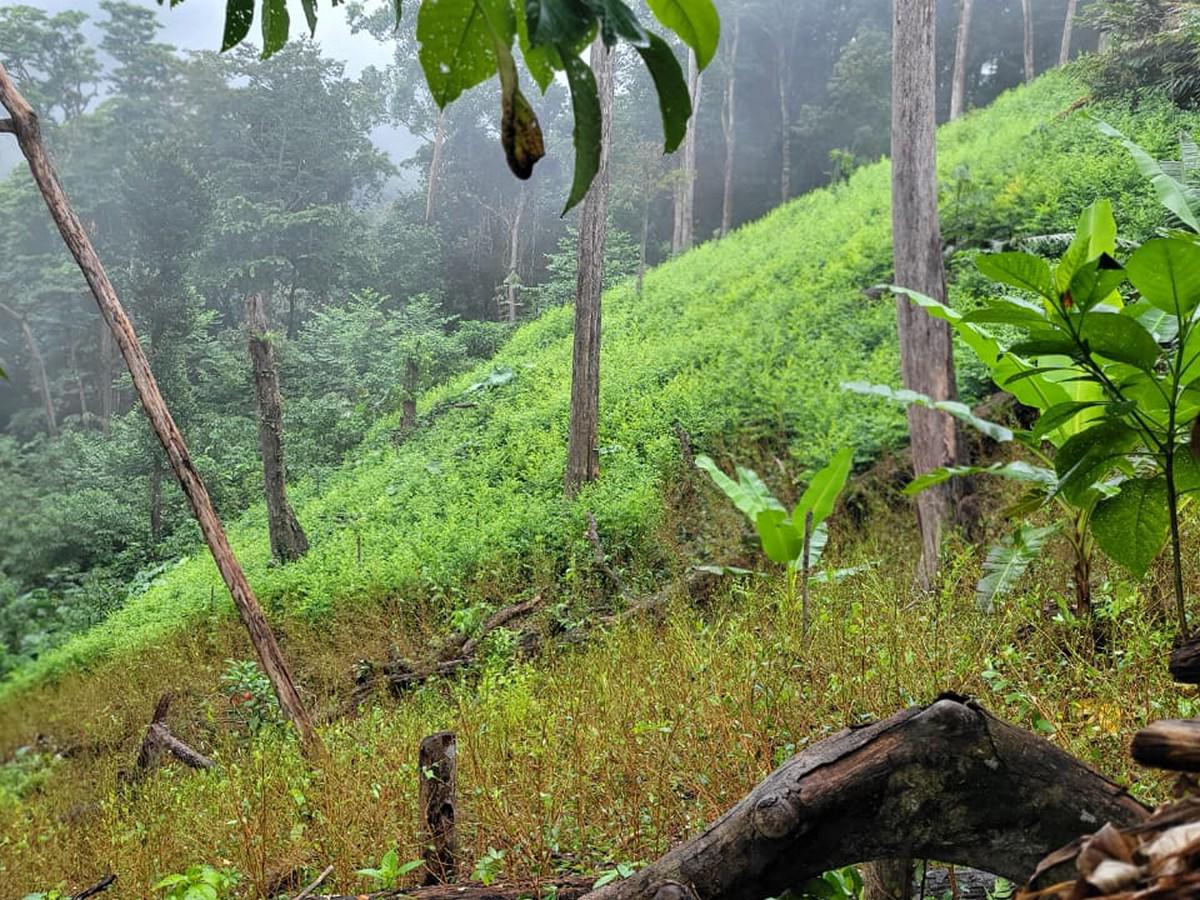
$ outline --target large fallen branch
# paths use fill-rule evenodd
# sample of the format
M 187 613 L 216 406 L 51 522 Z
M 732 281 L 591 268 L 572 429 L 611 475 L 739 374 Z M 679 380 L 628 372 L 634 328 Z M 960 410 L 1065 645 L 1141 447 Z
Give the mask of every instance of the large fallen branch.
M 930 858 L 987 870 L 1014 880 L 1026 878 L 1046 852 L 1107 820 L 1127 825 L 1143 820 L 1149 811 L 1119 787 L 1043 739 L 998 720 L 972 702 L 948 696 L 925 708 L 914 708 L 869 726 L 846 730 L 811 747 L 783 765 L 705 831 L 631 877 L 591 894 L 597 900 L 754 900 L 777 895 L 829 869 L 880 858 Z
M 410 889 L 389 890 L 368 894 L 339 895 L 327 894 L 310 895 L 311 900 L 400 900 L 405 897 L 409 900 L 524 900 L 546 897 L 549 892 L 558 900 L 578 900 L 590 891 L 595 881 L 595 876 L 564 876 L 531 883 L 509 884 L 500 883 L 487 886 L 476 883 L 456 885 L 439 885 Z
M 198 752 L 172 734 L 165 721 L 172 701 L 172 694 L 168 692 L 160 697 L 142 742 L 133 769 L 118 773 L 118 782 L 123 786 L 133 786 L 145 779 L 160 763 L 164 754 L 169 754 L 190 768 L 201 770 L 211 769 L 214 765 L 213 761 Z

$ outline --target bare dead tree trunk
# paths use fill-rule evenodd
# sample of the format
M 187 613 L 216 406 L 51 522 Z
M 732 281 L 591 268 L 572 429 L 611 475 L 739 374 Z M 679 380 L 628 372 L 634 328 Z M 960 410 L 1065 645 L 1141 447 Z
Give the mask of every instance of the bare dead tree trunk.
M 946 298 L 937 198 L 935 98 L 935 0 L 895 0 L 893 29 L 892 146 L 892 216 L 895 283 L 941 300 Z M 904 297 L 896 297 L 903 386 L 942 401 L 956 397 L 951 335 L 947 323 L 930 317 Z M 955 464 L 958 454 L 957 432 L 952 418 L 942 413 L 911 405 L 908 414 L 914 472 L 918 475 L 937 467 Z M 951 513 L 951 485 L 922 492 L 917 504 L 922 547 L 917 580 L 926 588 L 932 585 L 938 569 L 941 528 Z
M 527 201 L 526 185 L 522 183 L 515 211 L 509 222 L 509 241 L 508 268 L 504 284 L 505 289 L 503 314 L 506 322 L 513 323 L 517 321 L 519 307 L 522 305 L 519 300 L 519 274 L 521 226 Z
M 689 123 L 684 144 L 675 196 L 675 226 L 672 245 L 672 253 L 681 253 L 691 248 L 694 242 L 694 199 L 695 195 L 697 130 L 702 86 L 702 78 L 695 54 L 689 51 L 688 85 L 692 101 L 693 116 Z
M 786 203 L 791 197 L 792 127 L 788 94 L 791 80 L 791 58 L 792 46 L 786 42 L 776 41 L 777 58 L 776 73 L 777 96 L 779 107 L 781 132 L 780 203 Z
M 751 900 L 782 893 L 829 869 L 874 859 L 927 858 L 984 869 L 1012 880 L 1026 879 L 1047 851 L 1075 838 L 1090 822 L 1142 822 L 1149 812 L 1123 790 L 1045 740 L 996 719 L 974 703 L 946 697 L 925 708 L 913 708 L 866 727 L 848 729 L 814 745 L 788 761 L 704 831 L 645 868 L 592 894 L 593 900 Z
M 731 230 L 732 216 L 735 153 L 736 145 L 736 73 L 740 35 L 740 18 L 735 15 L 733 21 L 733 31 L 726 58 L 727 68 L 724 98 L 722 110 L 722 125 L 725 148 L 721 236 L 725 236 Z
M 58 436 L 58 425 L 46 368 L 38 343 L 27 318 L 6 304 L 0 303 L 0 311 L 8 315 L 16 321 L 22 330 L 42 404 L 48 433 L 52 438 Z
M 1077 9 L 1077 0 L 1068 0 L 1063 29 L 1059 60 L 1059 66 L 1064 65 L 1069 62 L 1071 53 L 1072 38 L 1074 21 Z
M 956 44 L 949 115 L 950 121 L 959 118 L 964 112 L 966 71 L 969 43 L 969 32 L 974 0 L 960 0 L 960 12 L 956 40 Z
M 446 133 L 447 110 L 443 108 L 439 113 L 435 129 L 431 159 L 427 175 L 427 189 L 425 219 L 425 224 L 430 224 L 433 219 L 433 212 L 442 163 L 443 150 Z
M 14 133 L 57 228 L 84 275 L 130 371 L 132 380 L 153 429 L 168 457 L 256 651 L 265 674 L 269 677 L 282 709 L 299 733 L 304 751 L 311 760 L 324 756 L 324 748 L 296 689 L 275 638 L 235 556 L 206 489 L 192 461 L 185 442 L 166 405 L 132 325 L 101 262 L 77 215 L 73 210 L 42 144 L 38 120 L 32 108 L 16 89 L 4 66 L 0 63 L 0 103 L 12 118 L 0 121 L 0 131 Z
M 280 563 L 292 562 L 303 556 L 309 548 L 306 536 L 287 498 L 283 432 L 282 404 L 274 351 L 268 327 L 268 320 L 263 294 L 255 292 L 248 295 L 246 317 L 249 336 L 249 351 L 259 418 L 258 427 L 260 452 L 262 457 L 269 537 L 272 555 Z
M 451 883 L 457 879 L 456 796 L 456 740 L 454 732 L 446 731 L 428 736 L 421 741 L 419 752 L 419 807 L 421 811 L 423 837 L 427 843 L 423 855 L 425 870 L 423 883 L 427 885 Z
M 596 76 L 602 116 L 601 154 L 600 168 L 584 201 L 580 222 L 578 243 L 570 422 L 565 477 L 565 493 L 573 498 L 581 487 L 599 477 L 598 433 L 600 382 L 601 303 L 603 284 L 603 267 L 608 211 L 609 176 L 609 157 L 613 100 L 613 57 L 598 37 L 591 46 L 590 65 Z
M 1021 0 L 1023 20 L 1023 45 L 1024 67 L 1024 79 L 1027 84 L 1034 80 L 1035 74 L 1032 8 L 1032 0 Z

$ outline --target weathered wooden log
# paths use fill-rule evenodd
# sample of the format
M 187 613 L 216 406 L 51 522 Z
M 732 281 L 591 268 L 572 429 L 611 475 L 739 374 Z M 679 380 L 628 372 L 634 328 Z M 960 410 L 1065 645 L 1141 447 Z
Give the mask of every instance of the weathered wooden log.
M 94 884 L 71 896 L 70 900 L 86 900 L 107 890 L 115 884 L 117 877 L 115 874 L 107 874 Z
M 492 614 L 484 623 L 477 634 L 473 636 L 460 632 L 449 637 L 443 644 L 439 655 L 442 661 L 473 657 L 482 639 L 495 630 L 516 619 L 521 618 L 535 611 L 541 604 L 540 596 L 529 600 L 509 605 Z
M 425 737 L 420 744 L 418 772 L 419 786 L 419 804 L 422 820 L 422 839 L 427 842 L 422 854 L 425 866 L 423 883 L 427 885 L 452 883 L 457 879 L 456 796 L 456 741 L 454 732 L 444 731 Z
M 163 754 L 168 753 L 191 768 L 202 770 L 212 769 L 214 762 L 198 752 L 172 734 L 165 722 L 172 700 L 172 692 L 165 692 L 157 703 L 150 723 L 141 743 L 133 768 L 118 773 L 118 780 L 121 786 L 131 787 L 144 779 L 159 765 Z
M 1132 759 L 1143 765 L 1173 771 L 1200 772 L 1200 719 L 1181 720 L 1157 720 L 1141 730 L 1134 736 L 1131 746 Z
M 777 895 L 827 870 L 867 860 L 890 858 L 928 858 L 987 870 L 1016 881 L 1025 879 L 1048 850 L 1107 820 L 1128 825 L 1143 820 L 1149 811 L 1118 786 L 1043 739 L 996 719 L 972 701 L 946 696 L 926 708 L 912 708 L 873 725 L 845 730 L 807 749 L 782 766 L 705 831 L 627 879 L 607 885 L 592 895 L 596 900 L 754 900 Z
M 489 886 L 477 883 L 425 886 L 417 888 L 388 890 L 367 894 L 339 895 L 312 895 L 311 900 L 526 900 L 545 897 L 551 893 L 558 900 L 578 900 L 592 889 L 597 876 L 562 876 L 533 882 L 513 883 L 497 883 Z
M 1175 681 L 1188 684 L 1200 684 L 1200 635 L 1184 642 L 1172 650 L 1169 660 L 1169 671 Z

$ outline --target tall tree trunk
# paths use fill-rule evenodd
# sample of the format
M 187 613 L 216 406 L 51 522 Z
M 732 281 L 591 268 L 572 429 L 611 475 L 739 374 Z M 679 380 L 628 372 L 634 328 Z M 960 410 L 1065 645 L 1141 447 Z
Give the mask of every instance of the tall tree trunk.
M 288 308 L 286 334 L 288 340 L 291 341 L 295 339 L 297 330 L 296 323 L 296 302 L 297 284 L 294 280 L 289 286 L 287 302 Z
M 725 149 L 721 236 L 725 236 L 731 230 L 733 197 L 734 169 L 736 142 L 736 72 L 740 33 L 740 18 L 735 15 L 733 22 L 733 32 L 727 56 L 727 68 L 724 101 L 722 109 L 722 124 Z
M 402 416 L 401 429 L 405 432 L 411 431 L 416 426 L 417 400 L 417 393 L 419 378 L 419 369 L 415 359 L 409 358 L 406 363 L 404 381 L 404 398 L 402 402 Z
M 960 12 L 957 33 L 949 115 L 950 121 L 959 118 L 964 112 L 966 71 L 969 43 L 969 32 L 973 6 L 973 0 L 960 0 Z
M 573 497 L 582 485 L 594 481 L 599 475 L 598 433 L 600 377 L 601 304 L 609 187 L 609 162 L 613 101 L 613 57 L 598 37 L 590 48 L 590 65 L 596 77 L 602 117 L 601 152 L 600 168 L 584 201 L 579 227 L 570 421 L 565 481 L 566 496 Z
M 1021 0 L 1023 20 L 1023 45 L 1024 67 L 1024 79 L 1026 83 L 1033 81 L 1035 76 L 1032 6 L 1032 0 Z
M 523 305 L 519 301 L 519 275 L 521 226 L 527 201 L 526 187 L 524 181 L 521 186 L 516 208 L 509 222 L 508 249 L 508 267 L 504 285 L 503 315 L 506 322 L 513 323 L 517 322 L 519 306 Z
M 945 300 L 945 284 L 937 201 L 935 97 L 935 0 L 895 0 L 893 29 L 892 158 L 892 216 L 895 283 L 940 300 Z M 929 316 L 903 296 L 896 296 L 903 385 L 940 401 L 956 397 L 951 336 L 947 323 Z M 958 452 L 955 422 L 945 414 L 913 405 L 908 412 L 914 472 L 918 474 L 956 463 Z M 918 498 L 918 520 L 923 543 L 917 579 L 924 588 L 931 587 L 938 568 L 941 527 L 951 513 L 951 486 L 945 485 L 921 493 Z
M 1059 66 L 1064 65 L 1070 60 L 1072 40 L 1073 26 L 1077 8 L 1077 0 L 1068 0 L 1063 29 L 1059 60 Z
M 644 188 L 642 211 L 641 234 L 636 282 L 636 293 L 639 298 L 642 294 L 645 274 L 647 267 L 647 261 L 651 199 L 651 188 L 650 179 L 647 179 Z
M 262 459 L 270 545 L 273 558 L 282 563 L 295 561 L 306 553 L 309 545 L 305 534 L 287 498 L 286 485 L 286 470 L 282 438 L 283 430 L 282 407 L 275 356 L 268 328 L 268 319 L 263 294 L 255 292 L 248 296 L 246 317 L 249 336 L 249 351 L 259 417 L 259 444 Z
M 72 340 L 69 346 L 69 362 L 74 374 L 81 421 L 86 424 L 89 413 L 83 375 L 78 363 L 78 340 Z
M 0 303 L 0 311 L 15 319 L 22 331 L 37 387 L 42 403 L 49 436 L 53 438 L 58 435 L 57 419 L 44 360 L 40 351 L 40 347 L 26 317 L 10 306 Z
M 689 122 L 680 165 L 680 173 L 675 196 L 675 227 L 672 246 L 673 253 L 681 253 L 691 248 L 694 242 L 694 206 L 696 171 L 696 147 L 702 79 L 695 54 L 689 50 L 688 84 L 692 102 L 693 115 Z
M 425 224 L 430 224 L 433 219 L 433 212 L 442 163 L 443 150 L 446 132 L 447 111 L 444 107 L 439 113 L 436 124 L 430 164 L 427 174 L 427 192 L 426 197 Z
M 101 262 L 80 221 L 69 202 L 42 144 L 39 122 L 33 110 L 17 90 L 3 64 L 0 64 L 0 103 L 12 118 L 0 121 L 0 132 L 14 133 L 57 228 L 81 270 L 127 364 L 134 385 L 153 428 L 168 457 L 253 644 L 265 674 L 269 677 L 282 709 L 298 731 L 304 751 L 311 760 L 324 757 L 324 747 L 299 696 L 275 638 L 233 552 L 206 489 L 192 461 L 185 442 L 166 405 L 132 325 Z
M 777 50 L 776 81 L 781 128 L 780 203 L 786 203 L 791 197 L 792 127 L 788 94 L 791 78 L 791 57 L 792 47 L 784 42 L 778 42 L 776 46 Z

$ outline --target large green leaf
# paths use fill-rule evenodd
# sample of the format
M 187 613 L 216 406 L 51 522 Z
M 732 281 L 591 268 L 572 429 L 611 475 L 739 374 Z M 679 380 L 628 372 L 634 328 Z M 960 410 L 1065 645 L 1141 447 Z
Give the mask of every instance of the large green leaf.
M 611 48 L 617 43 L 618 37 L 636 48 L 644 48 L 650 46 L 650 34 L 642 25 L 633 11 L 621 0 L 587 0 L 590 6 L 600 21 L 601 25 L 600 30 L 605 46 Z
M 1146 242 L 1133 253 L 1126 264 L 1126 271 L 1132 284 L 1146 300 L 1161 310 L 1183 320 L 1187 319 L 1200 301 L 1200 247 L 1193 242 L 1176 238 L 1155 238 Z
M 1011 591 L 1032 562 L 1038 558 L 1045 540 L 1057 530 L 1056 524 L 1040 528 L 1024 525 L 1014 534 L 1008 536 L 990 549 L 983 563 L 983 576 L 976 586 L 976 599 L 982 611 L 990 614 L 994 609 L 996 598 Z
M 1114 293 L 1125 280 L 1125 273 L 1112 257 L 1103 253 L 1101 256 L 1084 264 L 1073 275 L 1067 293 L 1063 298 L 1063 306 L 1069 310 L 1087 311 L 1104 301 L 1112 300 L 1111 305 L 1118 310 L 1121 306 L 1119 294 Z
M 556 67 L 557 54 L 553 47 L 548 45 L 533 46 L 529 36 L 525 2 L 518 2 L 515 6 L 518 43 L 527 68 L 540 90 L 544 93 L 553 81 Z M 558 61 L 558 68 L 561 68 L 561 61 Z
M 282 48 L 287 42 L 290 22 L 286 0 L 263 0 L 260 12 L 261 16 L 261 26 L 263 42 L 262 55 L 264 59 L 269 57 Z
M 989 421 L 976 416 L 967 405 L 958 401 L 936 401 L 925 395 L 909 389 L 896 389 L 887 385 L 873 384 L 862 382 L 842 382 L 841 388 L 858 394 L 878 396 L 906 406 L 916 405 L 946 413 L 965 422 L 999 443 L 1013 441 L 1013 432 L 1004 426 Z
M 1052 470 L 1018 460 L 1006 463 L 995 463 L 989 466 L 973 466 L 969 465 L 941 467 L 926 472 L 912 480 L 904 489 L 903 494 L 914 495 L 930 487 L 946 482 L 952 478 L 983 474 L 993 475 L 1011 480 L 1039 484 L 1047 488 L 1053 487 L 1057 482 L 1057 476 Z
M 1048 299 L 1057 299 L 1052 275 L 1048 264 L 1040 257 L 1025 252 L 1003 252 L 1005 253 L 981 254 L 976 257 L 976 265 L 980 272 L 991 279 L 1026 291 Z
M 416 35 L 420 44 L 419 57 L 431 94 L 440 108 L 456 99 L 465 91 L 483 82 L 499 71 L 495 48 L 497 40 L 510 47 L 515 33 L 515 20 L 508 0 L 438 0 L 422 3 L 418 13 Z
M 1080 339 L 1092 353 L 1148 371 L 1153 369 L 1160 353 L 1159 346 L 1150 333 L 1135 319 L 1115 313 L 1092 312 L 1084 315 L 1078 321 L 1078 332 Z
M 227 0 L 224 29 L 221 51 L 225 52 L 243 41 L 249 33 L 254 18 L 254 0 Z
M 759 513 L 770 508 L 785 513 L 783 505 L 774 497 L 760 477 L 752 470 L 738 466 L 736 472 L 738 477 L 736 481 L 730 478 L 720 469 L 712 458 L 706 455 L 698 455 L 695 460 L 695 466 L 708 473 L 717 486 L 752 523 L 756 523 Z
M 1006 300 L 996 300 L 987 306 L 964 314 L 961 321 L 965 323 L 978 324 L 1000 324 L 1023 328 L 1041 328 L 1047 325 L 1045 312 L 1021 303 L 1016 303 Z
M 1079 502 L 1095 483 L 1105 477 L 1125 456 L 1137 444 L 1138 433 L 1121 421 L 1113 419 L 1105 419 L 1068 439 L 1059 449 L 1055 458 L 1055 468 L 1060 480 L 1057 490 L 1073 502 Z
M 1082 266 L 1104 254 L 1115 255 L 1116 227 L 1110 200 L 1102 199 L 1096 201 L 1082 212 L 1078 221 L 1075 237 L 1059 262 L 1054 272 L 1055 288 L 1060 295 L 1067 291 L 1073 278 Z
M 712 0 L 647 0 L 648 6 L 659 21 L 676 33 L 695 53 L 699 68 L 703 69 L 708 65 L 716 51 L 720 35 L 720 19 Z
M 1032 430 L 1031 435 L 1035 440 L 1040 440 L 1050 433 L 1059 429 L 1086 413 L 1088 420 L 1094 419 L 1101 414 L 1101 410 L 1107 403 L 1103 400 L 1091 400 L 1085 401 L 1071 400 L 1056 404 L 1041 414 Z
M 516 0 L 524 3 L 530 41 L 534 47 L 547 46 L 557 48 L 560 52 L 567 50 L 563 57 L 578 55 L 594 34 L 593 11 L 584 0 Z
M 1139 171 L 1152 182 L 1161 204 L 1173 213 L 1193 231 L 1200 232 L 1200 221 L 1192 210 L 1186 186 L 1167 174 L 1157 160 L 1119 131 L 1106 123 L 1100 122 L 1097 126 L 1101 132 L 1121 141 L 1133 158 Z
M 656 35 L 650 35 L 649 46 L 636 48 L 651 76 L 656 88 L 664 134 L 664 148 L 667 153 L 674 152 L 685 138 L 688 121 L 692 114 L 692 104 L 687 84 L 677 59 L 667 43 Z
M 824 521 L 832 512 L 838 497 L 843 489 L 851 471 L 853 460 L 853 448 L 845 448 L 836 454 L 828 464 L 814 475 L 800 499 L 792 515 L 793 522 L 802 523 L 808 513 L 812 513 L 814 526 Z
M 1165 478 L 1157 476 L 1149 479 L 1134 479 L 1123 482 L 1117 495 L 1100 501 L 1091 517 L 1091 531 L 1098 545 L 1106 555 L 1127 569 L 1136 577 L 1141 578 L 1167 542 L 1169 531 L 1169 516 Z
M 803 548 L 803 533 L 798 531 L 788 519 L 785 512 L 773 509 L 767 509 L 759 513 L 755 521 L 756 526 L 764 551 L 770 560 L 778 564 L 787 564 L 796 561 L 801 555 Z
M 571 95 L 574 119 L 573 137 L 575 152 L 574 174 L 571 191 L 563 211 L 564 215 L 585 197 L 600 167 L 602 147 L 602 115 L 596 80 L 589 66 L 576 56 L 562 54 Z

